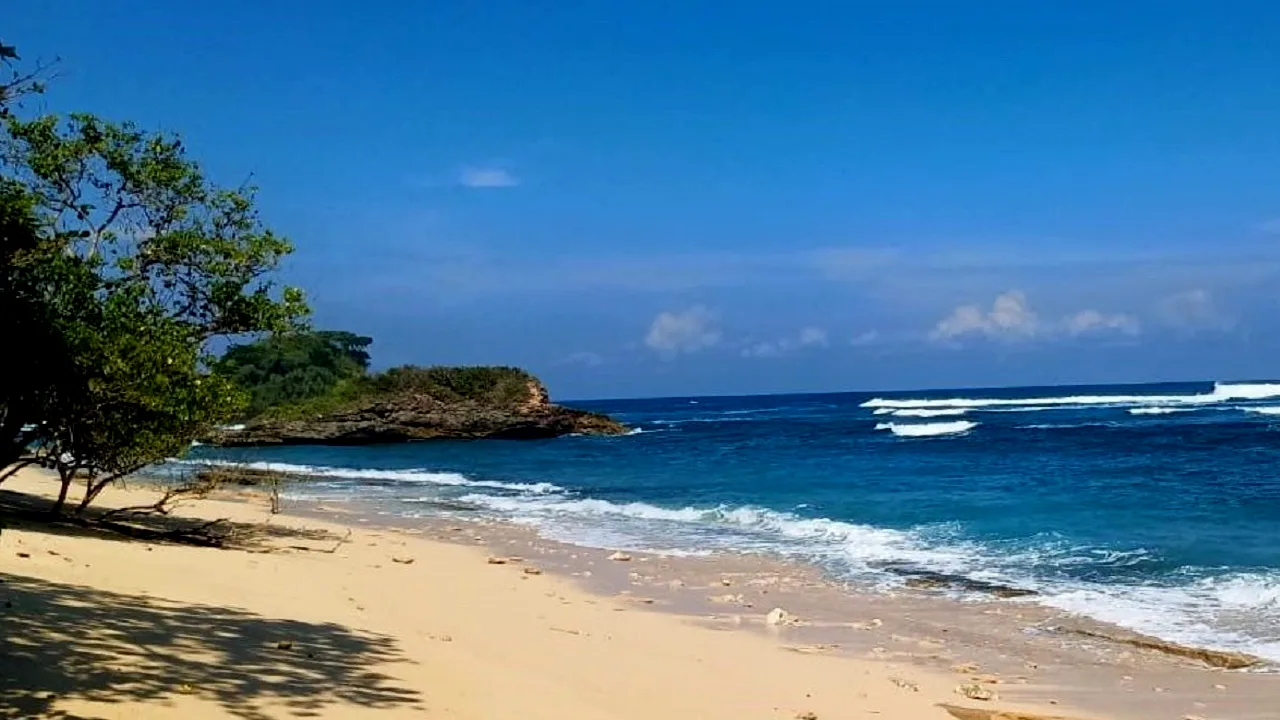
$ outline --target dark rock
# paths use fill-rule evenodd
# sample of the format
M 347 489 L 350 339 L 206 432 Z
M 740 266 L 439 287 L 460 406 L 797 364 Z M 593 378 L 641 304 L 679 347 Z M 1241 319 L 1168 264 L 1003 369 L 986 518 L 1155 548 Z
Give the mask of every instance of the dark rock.
M 914 567 L 892 564 L 886 564 L 881 566 L 886 571 L 905 577 L 904 585 L 913 589 L 930 590 L 953 590 L 988 594 L 999 598 L 1017 598 L 1037 595 L 1036 591 L 966 577 L 961 575 L 935 572 Z
M 227 446 L 314 444 L 327 445 L 356 445 L 436 439 L 541 439 L 573 434 L 596 435 L 617 435 L 627 432 L 626 426 L 604 415 L 551 404 L 542 383 L 530 380 L 528 400 L 517 404 L 504 406 L 472 402 L 444 402 L 426 394 L 408 393 L 397 396 L 376 398 L 343 410 L 306 419 L 249 421 L 239 430 L 217 430 L 204 441 L 209 444 Z
M 1265 661 L 1261 658 L 1239 652 L 1221 651 L 1184 645 L 1121 630 L 1099 630 L 1076 627 L 1058 628 L 1063 632 L 1090 638 L 1109 641 L 1199 662 L 1212 667 L 1236 670 L 1264 665 Z
M 227 484 L 234 484 L 244 486 L 255 486 L 301 479 L 301 476 L 274 471 L 228 465 L 207 468 L 198 472 L 195 477 L 199 481 L 218 485 Z

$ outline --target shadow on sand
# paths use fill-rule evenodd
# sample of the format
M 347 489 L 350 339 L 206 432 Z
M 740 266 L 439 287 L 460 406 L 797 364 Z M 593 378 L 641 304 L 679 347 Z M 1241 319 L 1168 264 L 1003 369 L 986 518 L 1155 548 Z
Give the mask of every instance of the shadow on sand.
M 120 513 L 109 506 L 92 507 L 80 516 L 68 514 L 57 516 L 51 514 L 52 499 L 37 495 L 0 489 L 0 532 L 5 527 L 28 530 L 45 534 L 87 537 L 105 540 L 158 542 L 243 549 L 260 549 L 278 545 L 284 541 L 307 541 L 332 544 L 342 538 L 329 531 L 317 528 L 304 528 L 266 522 L 271 516 L 264 514 L 262 522 L 209 521 L 174 512 L 168 514 L 150 513 Z
M 53 718 L 64 720 L 85 720 L 89 717 L 52 710 L 58 698 L 128 705 L 142 700 L 160 701 L 186 694 L 219 704 L 229 716 L 253 720 L 282 716 L 315 717 L 328 709 L 340 716 L 343 705 L 370 708 L 419 707 L 420 695 L 373 668 L 388 663 L 406 662 L 393 638 L 356 631 L 339 625 L 270 618 L 231 608 L 176 603 L 151 597 L 121 594 L 0 573 L 0 719 Z

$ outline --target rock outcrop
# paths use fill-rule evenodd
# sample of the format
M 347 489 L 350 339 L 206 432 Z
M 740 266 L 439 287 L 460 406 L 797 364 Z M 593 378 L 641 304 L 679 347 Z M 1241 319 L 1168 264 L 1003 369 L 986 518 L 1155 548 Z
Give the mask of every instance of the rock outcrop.
M 1259 657 L 1237 652 L 1215 650 L 1184 645 L 1118 629 L 1113 631 L 1075 627 L 1060 627 L 1059 631 L 1089 638 L 1108 641 L 1199 662 L 1211 667 L 1233 670 L 1238 670 L 1265 665 L 1266 661 Z
M 424 393 L 408 392 L 356 402 L 344 409 L 312 417 L 282 420 L 265 419 L 251 420 L 233 429 L 217 430 L 204 440 L 207 444 L 225 446 L 320 444 L 325 445 L 348 445 L 402 442 L 435 439 L 541 439 L 573 434 L 596 435 L 618 435 L 628 431 L 625 426 L 605 415 L 563 407 L 550 402 L 546 389 L 540 382 L 531 379 L 527 398 L 515 403 L 493 404 L 474 401 L 443 401 Z

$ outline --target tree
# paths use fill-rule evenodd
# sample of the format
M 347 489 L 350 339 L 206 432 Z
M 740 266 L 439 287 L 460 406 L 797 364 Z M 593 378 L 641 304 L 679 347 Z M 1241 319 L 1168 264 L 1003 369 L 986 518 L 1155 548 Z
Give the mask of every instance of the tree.
M 362 378 L 368 369 L 370 358 L 367 348 L 373 343 L 371 338 L 343 331 L 314 331 L 277 334 L 253 343 L 231 346 L 215 366 L 216 372 L 231 380 L 251 396 L 245 413 L 250 416 L 257 415 L 269 408 L 329 394 L 342 383 Z
M 33 198 L 14 182 L 0 177 L 0 336 L 12 350 L 5 353 L 4 374 L 0 376 L 0 470 L 17 462 L 37 435 L 33 418 L 42 417 L 47 403 L 52 399 L 51 389 L 56 377 L 69 371 L 69 356 L 57 330 L 57 314 L 61 309 L 72 310 L 77 306 L 68 292 L 59 292 L 51 279 L 68 270 L 65 257 L 43 253 Z M 61 289 L 69 291 L 71 283 L 64 282 Z
M 86 477 L 85 507 L 113 480 L 181 451 L 203 430 L 235 413 L 244 398 L 228 380 L 211 373 L 211 345 L 218 339 L 297 328 L 307 311 L 300 290 L 276 286 L 271 275 L 293 247 L 259 222 L 252 188 L 223 189 L 209 182 L 178 139 L 83 114 L 25 120 L 8 113 L 0 137 L 0 234 L 0 333 L 34 360 L 23 369 L 0 376 L 0 470 L 24 459 L 57 468 L 63 480 L 63 499 L 73 476 Z
M 17 48 L 0 40 L 0 118 L 8 117 L 12 112 L 11 108 L 24 96 L 43 93 L 45 87 L 44 79 L 49 69 L 48 65 L 38 64 L 32 69 L 23 68 L 19 63 L 20 59 Z

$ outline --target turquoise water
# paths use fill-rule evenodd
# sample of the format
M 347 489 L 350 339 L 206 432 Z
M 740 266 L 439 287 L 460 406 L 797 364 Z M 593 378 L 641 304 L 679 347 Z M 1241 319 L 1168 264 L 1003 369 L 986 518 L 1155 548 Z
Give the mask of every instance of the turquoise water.
M 549 537 L 587 545 L 676 552 L 763 551 L 820 564 L 835 576 L 869 587 L 891 587 L 913 572 L 938 572 L 1036 590 L 1039 601 L 1179 642 L 1250 652 L 1280 660 L 1280 384 L 1182 384 L 941 391 L 877 395 L 849 394 L 600 401 L 577 405 L 614 414 L 638 430 L 630 436 L 611 438 L 572 437 L 543 441 L 453 441 L 362 447 L 195 448 L 189 461 L 233 461 L 304 470 L 322 477 L 306 492 L 329 499 L 359 499 L 406 518 L 434 515 L 500 517 L 537 527 Z

